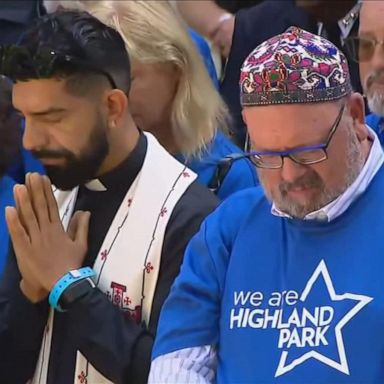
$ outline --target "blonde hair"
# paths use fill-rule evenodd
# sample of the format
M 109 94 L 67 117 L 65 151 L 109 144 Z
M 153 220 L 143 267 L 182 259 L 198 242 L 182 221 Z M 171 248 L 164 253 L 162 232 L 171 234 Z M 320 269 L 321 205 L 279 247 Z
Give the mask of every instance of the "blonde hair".
M 199 156 L 216 134 L 217 127 L 224 131 L 228 131 L 229 114 L 224 102 L 215 88 L 195 45 L 191 39 L 184 24 L 168 1 L 161 0 L 151 1 L 115 1 L 107 0 L 105 1 L 62 1 L 61 6 L 66 9 L 73 8 L 84 10 L 88 12 L 105 24 L 117 30 L 122 36 L 126 44 L 127 50 L 131 58 L 140 63 L 150 64 L 159 63 L 172 63 L 178 70 L 180 77 L 176 94 L 173 102 L 171 118 L 172 131 L 180 150 L 184 156 Z

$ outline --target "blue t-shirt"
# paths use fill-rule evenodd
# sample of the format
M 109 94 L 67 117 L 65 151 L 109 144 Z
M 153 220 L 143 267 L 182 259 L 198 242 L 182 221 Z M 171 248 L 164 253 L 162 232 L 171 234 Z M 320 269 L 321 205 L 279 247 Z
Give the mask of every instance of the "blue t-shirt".
M 212 81 L 215 87 L 218 89 L 219 83 L 215 66 L 212 58 L 211 51 L 209 46 L 203 37 L 192 29 L 189 28 L 189 32 L 190 36 L 194 42 L 204 62 L 205 66 Z
M 370 114 L 366 116 L 366 124 L 368 124 L 375 132 L 378 136 L 381 144 L 384 145 L 384 118 L 376 115 L 374 114 Z
M 193 158 L 186 161 L 181 155 L 175 156 L 178 160 L 184 163 L 198 175 L 198 181 L 202 184 L 207 186 L 214 176 L 220 161 L 226 156 L 233 154 L 240 154 L 243 152 L 223 134 L 218 132 L 214 139 L 201 158 Z M 230 169 L 224 178 L 222 184 L 217 191 L 217 195 L 220 199 L 224 199 L 235 192 L 251 187 L 259 185 L 255 168 L 249 160 L 245 159 L 240 159 L 233 162 Z
M 3 272 L 7 257 L 9 248 L 9 236 L 5 218 L 5 206 L 14 206 L 13 191 L 13 187 L 16 183 L 10 178 L 6 176 L 0 178 L 0 279 Z
M 222 204 L 205 222 L 188 247 L 181 271 L 163 308 L 152 358 L 185 348 L 216 344 L 218 357 L 217 383 L 291 383 L 300 384 L 357 383 L 384 383 L 384 239 L 383 234 L 384 212 L 384 168 L 381 168 L 364 194 L 357 199 L 345 213 L 329 223 L 288 219 L 274 216 L 270 213 L 271 206 L 258 187 L 237 194 Z

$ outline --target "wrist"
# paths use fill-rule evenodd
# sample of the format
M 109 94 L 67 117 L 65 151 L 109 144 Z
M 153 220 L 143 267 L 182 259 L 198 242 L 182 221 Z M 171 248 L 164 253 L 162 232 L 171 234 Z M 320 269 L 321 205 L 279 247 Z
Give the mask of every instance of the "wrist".
M 66 288 L 61 295 L 58 303 L 60 308 L 64 311 L 70 310 L 73 305 L 80 301 L 87 296 L 94 290 L 95 286 L 94 282 L 90 278 L 86 278 L 75 282 Z
M 95 285 L 90 278 L 95 276 L 95 272 L 91 268 L 87 267 L 83 267 L 83 268 L 72 270 L 67 273 L 59 279 L 50 292 L 49 297 L 49 302 L 51 306 L 55 309 L 61 312 L 66 310 L 60 306 L 60 300 L 65 291 L 69 290 L 72 286 L 77 287 L 79 282 L 83 280 L 88 280 L 88 283 L 92 289 L 96 286 Z M 83 290 L 74 290 L 81 296 L 82 296 L 89 292 L 84 293 Z M 70 299 L 70 304 L 78 298 L 76 297 Z

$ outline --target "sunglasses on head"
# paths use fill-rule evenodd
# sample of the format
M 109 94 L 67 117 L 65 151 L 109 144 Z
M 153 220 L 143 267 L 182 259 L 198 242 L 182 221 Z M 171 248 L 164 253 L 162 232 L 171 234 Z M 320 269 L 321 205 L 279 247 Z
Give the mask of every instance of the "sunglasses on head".
M 64 55 L 52 49 L 45 47 L 40 47 L 36 52 L 32 53 L 25 47 L 14 45 L 4 45 L 0 47 L 0 73 L 14 81 L 21 79 L 26 79 L 32 75 L 38 78 L 50 78 L 62 67 L 66 65 L 71 66 L 75 69 L 86 71 L 90 71 L 101 74 L 107 78 L 112 88 L 114 89 L 118 88 L 112 76 L 106 71 L 92 64 L 69 55 Z

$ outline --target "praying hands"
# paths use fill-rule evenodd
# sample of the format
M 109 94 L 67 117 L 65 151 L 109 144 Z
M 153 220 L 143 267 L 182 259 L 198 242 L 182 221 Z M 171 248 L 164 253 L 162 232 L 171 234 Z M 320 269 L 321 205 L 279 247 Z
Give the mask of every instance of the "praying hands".
M 81 267 L 87 251 L 87 239 L 90 213 L 79 211 L 75 213 L 66 232 L 61 222 L 57 205 L 48 177 L 34 173 L 26 176 L 26 185 L 17 185 L 14 189 L 14 195 L 16 207 L 6 207 L 6 220 L 18 265 L 22 278 L 20 287 L 24 295 L 32 302 L 38 302 L 47 297 L 52 288 L 59 279 L 69 271 Z

